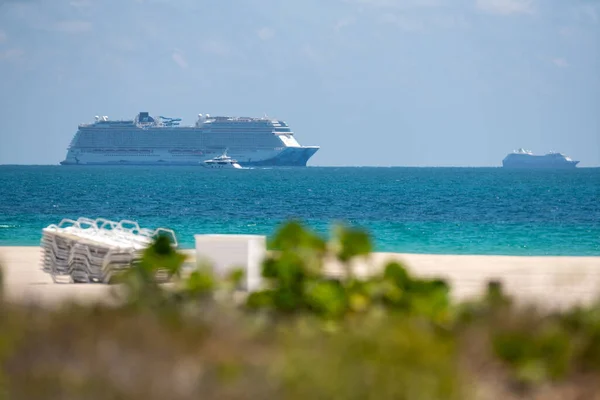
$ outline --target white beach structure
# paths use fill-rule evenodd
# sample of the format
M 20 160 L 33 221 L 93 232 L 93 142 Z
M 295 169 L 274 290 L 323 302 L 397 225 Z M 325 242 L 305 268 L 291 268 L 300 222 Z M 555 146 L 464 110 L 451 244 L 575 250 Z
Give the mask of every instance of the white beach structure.
M 266 255 L 266 236 L 260 235 L 222 234 L 196 234 L 195 239 L 196 262 L 200 264 L 204 263 L 212 268 L 215 275 L 219 277 L 224 277 L 232 271 L 236 269 L 242 269 L 244 273 L 241 290 L 252 291 L 259 289 L 261 282 L 261 264 Z

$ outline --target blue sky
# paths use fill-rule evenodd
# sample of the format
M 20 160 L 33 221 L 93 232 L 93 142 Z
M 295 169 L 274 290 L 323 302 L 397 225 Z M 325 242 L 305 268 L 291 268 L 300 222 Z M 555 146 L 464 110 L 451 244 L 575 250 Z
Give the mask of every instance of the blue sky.
M 505 154 L 521 146 L 538 153 L 561 151 L 581 161 L 580 166 L 600 166 L 600 0 L 305 0 L 301 1 L 229 0 L 0 0 L 0 164 L 55 164 L 62 160 L 78 123 L 92 121 L 95 115 L 132 119 L 138 111 L 183 118 L 184 123 L 192 124 L 199 113 L 257 116 L 267 115 L 288 121 L 301 144 L 322 146 L 308 165 L 439 166 L 499 166 Z

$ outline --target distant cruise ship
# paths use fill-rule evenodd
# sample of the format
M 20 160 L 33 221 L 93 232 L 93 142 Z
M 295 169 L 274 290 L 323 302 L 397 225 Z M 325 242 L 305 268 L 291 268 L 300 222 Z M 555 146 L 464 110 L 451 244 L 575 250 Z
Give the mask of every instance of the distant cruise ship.
M 579 161 L 575 161 L 568 157 L 560 153 L 553 152 L 543 155 L 534 155 L 531 151 L 522 149 L 516 150 L 506 156 L 502 161 L 503 167 L 508 168 L 575 168 Z
M 227 152 L 243 166 L 306 166 L 307 161 L 319 150 L 319 146 L 301 146 L 287 124 L 280 120 L 264 118 L 199 115 L 195 126 L 180 126 L 180 118 L 159 117 L 154 119 L 148 112 L 141 112 L 132 120 L 111 120 L 105 116 L 95 118 L 95 122 L 80 125 L 69 146 L 66 158 L 61 165 L 192 165 L 199 166 L 204 161 Z

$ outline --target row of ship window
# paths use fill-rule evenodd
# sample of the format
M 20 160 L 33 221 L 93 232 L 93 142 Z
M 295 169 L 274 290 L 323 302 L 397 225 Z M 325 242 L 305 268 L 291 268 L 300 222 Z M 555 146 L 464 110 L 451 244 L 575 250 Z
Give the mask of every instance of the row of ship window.
M 237 147 L 270 147 L 281 144 L 281 142 L 273 142 L 237 141 L 233 140 L 231 141 L 208 142 L 192 143 L 181 141 L 172 141 L 168 143 L 158 143 L 144 142 L 124 141 L 119 143 L 115 142 L 111 143 L 78 142 L 74 144 L 74 147 L 95 147 L 97 148 L 110 147 L 108 148 L 117 147 L 121 148 L 126 147 L 166 148 L 183 147 L 183 148 L 200 147 L 204 148 L 212 146 L 222 147 L 220 146 Z
M 99 154 L 106 154 L 110 153 L 119 154 L 123 154 L 148 155 L 154 153 L 154 150 L 132 149 L 94 149 L 76 148 L 80 153 Z M 204 154 L 218 153 L 223 150 L 217 151 L 194 149 L 169 149 L 169 153 Z M 252 149 L 248 149 L 247 147 L 233 146 L 226 147 L 231 151 L 245 151 L 245 152 L 253 150 L 257 151 L 262 150 L 279 150 L 283 148 L 279 147 L 256 147 Z M 218 147 L 222 148 L 223 146 Z

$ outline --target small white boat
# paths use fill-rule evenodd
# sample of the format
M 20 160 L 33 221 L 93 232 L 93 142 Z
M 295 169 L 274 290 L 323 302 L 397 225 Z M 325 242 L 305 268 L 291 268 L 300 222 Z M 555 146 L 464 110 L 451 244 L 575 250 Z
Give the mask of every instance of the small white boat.
M 205 167 L 213 169 L 242 169 L 241 165 L 234 159 L 226 155 L 226 152 L 219 156 L 211 159 L 205 160 L 202 163 Z

